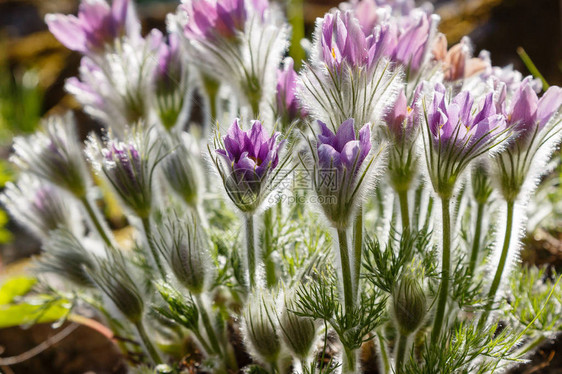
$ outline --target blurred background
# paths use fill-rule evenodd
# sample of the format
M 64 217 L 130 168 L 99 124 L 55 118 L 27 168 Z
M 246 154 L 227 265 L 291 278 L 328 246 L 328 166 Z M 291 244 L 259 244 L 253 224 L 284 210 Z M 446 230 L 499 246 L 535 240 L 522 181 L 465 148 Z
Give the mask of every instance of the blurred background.
M 98 125 L 81 111 L 76 102 L 63 89 L 65 79 L 77 74 L 80 56 L 66 49 L 49 33 L 43 20 L 46 13 L 76 13 L 79 1 L 75 0 L 0 0 L 0 188 L 13 177 L 14 172 L 7 161 L 13 136 L 29 133 L 35 130 L 42 116 L 74 109 L 83 135 Z M 483 49 L 491 51 L 493 65 L 502 66 L 511 64 L 525 75 L 530 73 L 521 57 L 522 51 L 526 53 L 550 85 L 562 85 L 562 0 L 436 0 L 433 4 L 441 18 L 440 31 L 446 34 L 450 46 L 466 35 L 472 39 L 475 56 Z M 82 325 L 72 338 L 63 340 L 56 349 L 46 350 L 32 359 L 10 367 L 0 365 L 0 373 L 119 373 L 125 370 L 120 358 L 102 334 Z M 522 255 L 523 263 L 546 264 L 560 271 L 562 267 L 562 199 L 560 157 L 558 153 L 553 173 L 546 178 L 540 191 L 536 210 L 541 214 L 531 224 Z M 39 253 L 39 244 L 28 234 L 17 227 L 4 212 L 0 209 L 0 285 L 5 279 L 21 272 L 32 255 Z M 6 325 L 0 321 L 0 358 L 22 352 L 47 340 L 51 330 L 49 325 L 39 325 L 26 329 L 17 327 L 1 328 Z M 175 11 L 178 1 L 135 0 L 145 33 L 152 28 L 165 29 L 165 14 Z M 553 343 L 538 351 L 532 362 L 517 369 L 512 373 L 562 373 L 562 346 Z M 305 34 L 310 35 L 316 18 L 338 4 L 332 0 L 303 0 Z M 298 13 L 289 2 L 286 6 L 289 15 Z

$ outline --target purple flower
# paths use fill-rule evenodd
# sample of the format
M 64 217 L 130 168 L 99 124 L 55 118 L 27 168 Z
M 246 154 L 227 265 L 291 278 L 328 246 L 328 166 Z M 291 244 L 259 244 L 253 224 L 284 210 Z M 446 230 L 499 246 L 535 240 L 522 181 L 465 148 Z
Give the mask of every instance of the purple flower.
M 140 36 L 140 23 L 135 13 L 130 0 L 114 0 L 111 8 L 105 0 L 83 0 L 79 5 L 78 17 L 73 15 L 51 14 L 46 15 L 46 22 L 51 32 L 63 45 L 72 50 L 85 54 L 97 53 L 103 50 L 107 44 L 111 44 L 116 39 L 126 35 L 135 38 Z
M 277 85 L 276 89 L 277 109 L 282 118 L 288 123 L 289 122 L 306 117 L 307 113 L 300 103 L 296 96 L 297 82 L 298 76 L 294 70 L 294 62 L 292 58 L 289 57 L 285 59 L 283 69 L 277 70 Z
M 471 161 L 497 147 L 510 137 L 511 133 L 507 127 L 505 117 L 501 114 L 497 114 L 492 92 L 485 96 L 479 104 L 480 111 L 474 105 L 474 100 L 469 91 L 462 91 L 449 102 L 446 96 L 445 87 L 439 83 L 435 87 L 435 91 L 431 103 L 424 109 L 427 120 L 427 131 L 424 141 L 428 171 L 435 190 L 441 198 L 451 198 L 457 178 Z
M 278 165 L 280 151 L 285 141 L 277 142 L 280 132 L 269 136 L 265 133 L 264 128 L 260 121 L 254 121 L 251 130 L 245 132 L 239 128 L 239 119 L 235 119 L 223 141 L 223 148 L 216 149 L 216 153 L 223 159 L 223 168 L 216 162 L 217 167 L 225 184 L 228 195 L 236 206 L 244 212 L 252 212 L 256 210 L 265 196 L 264 191 L 269 185 L 269 176 Z
M 431 133 L 434 146 L 444 148 L 453 147 L 462 153 L 471 151 L 473 145 L 479 148 L 479 144 L 484 144 L 492 137 L 506 128 L 505 117 L 501 114 L 497 114 L 492 92 L 486 95 L 479 110 L 476 114 L 473 107 L 474 101 L 469 91 L 462 91 L 458 94 L 448 104 L 445 95 L 445 89 L 443 85 L 437 84 L 432 102 L 427 109 L 428 125 Z
M 345 10 L 349 9 L 353 11 L 359 22 L 364 33 L 367 35 L 371 34 L 376 26 L 380 24 L 391 15 L 397 19 L 408 16 L 415 8 L 415 2 L 411 0 L 399 0 L 395 1 L 379 0 L 352 0 L 348 3 L 341 3 L 340 8 Z
M 200 0 L 192 0 L 181 6 L 187 14 L 189 18 L 184 30 L 185 36 L 198 40 L 212 40 L 218 37 L 231 38 L 235 36 L 237 32 L 242 31 L 248 16 L 248 11 L 246 8 L 244 0 L 220 0 L 216 1 Z
M 168 37 L 168 43 L 162 43 L 158 51 L 158 62 L 155 71 L 155 78 L 156 90 L 162 92 L 169 92 L 174 91 L 182 79 L 183 69 L 181 56 L 179 46 L 179 37 L 175 34 L 170 34 Z
M 413 18 L 409 24 L 403 29 L 397 39 L 397 44 L 393 54 L 390 56 L 392 60 L 397 61 L 407 66 L 410 71 L 418 71 L 422 65 L 427 48 L 430 32 L 431 16 L 423 13 L 417 15 L 418 19 Z
M 390 131 L 392 138 L 397 142 L 410 139 L 419 126 L 419 104 L 421 93 L 421 85 L 419 85 L 415 92 L 411 103 L 409 104 L 403 89 L 401 90 L 396 100 L 388 112 L 385 114 L 383 119 Z
M 365 124 L 359 131 L 358 137 L 354 128 L 354 119 L 348 119 L 341 124 L 335 134 L 322 122 L 318 121 L 321 132 L 318 136 L 317 145 L 316 171 L 314 177 L 315 188 L 319 198 L 319 202 L 327 217 L 334 226 L 340 228 L 345 228 L 349 223 L 361 183 L 360 171 L 371 149 L 370 124 Z
M 371 149 L 370 134 L 370 124 L 364 125 L 359 132 L 359 138 L 358 140 L 354 128 L 354 119 L 349 119 L 343 122 L 335 134 L 322 122 L 318 121 L 322 133 L 318 137 L 317 149 L 319 158 L 319 166 L 322 168 L 335 168 L 339 170 L 345 170 L 348 177 L 354 177 L 358 171 Z
M 552 153 L 561 140 L 558 114 L 562 103 L 562 89 L 555 86 L 551 87 L 539 98 L 534 88 L 535 83 L 531 77 L 526 77 L 511 95 L 506 94 L 504 87 L 498 100 L 498 108 L 506 115 L 508 124 L 517 135 L 514 142 L 496 157 L 496 171 L 502 195 L 508 201 L 514 201 L 524 195 L 531 193 L 536 187 L 536 180 L 549 168 L 545 167 Z M 512 96 L 511 102 L 506 103 L 506 96 Z
M 154 105 L 161 123 L 168 131 L 186 120 L 187 112 L 187 106 L 190 104 L 191 86 L 188 81 L 189 77 L 187 66 L 182 58 L 179 43 L 179 38 L 177 34 L 170 34 L 168 37 L 168 43 L 163 43 L 159 46 L 157 66 L 155 67 L 154 76 L 155 98 Z
M 508 125 L 515 126 L 519 133 L 519 139 L 528 139 L 536 131 L 542 130 L 562 105 L 562 88 L 555 86 L 550 87 L 543 95 L 540 100 L 534 88 L 534 82 L 531 77 L 527 77 L 523 81 L 515 93 L 511 101 L 511 105 L 501 105 L 507 118 Z
M 154 127 L 147 129 L 133 128 L 123 142 L 111 137 L 107 138 L 103 145 L 93 134 L 88 140 L 86 153 L 95 170 L 102 173 L 107 179 L 124 204 L 133 212 L 141 218 L 147 218 L 151 211 L 153 200 L 152 182 L 155 168 L 162 159 L 162 148 L 155 141 Z
M 375 40 L 371 35 L 368 39 L 361 29 L 358 20 L 354 17 L 352 12 L 340 12 L 338 11 L 334 14 L 326 14 L 322 22 L 320 41 L 320 55 L 323 60 L 331 71 L 341 71 L 341 67 L 344 62 L 350 66 L 356 68 L 364 66 L 370 67 L 375 59 L 376 46 Z

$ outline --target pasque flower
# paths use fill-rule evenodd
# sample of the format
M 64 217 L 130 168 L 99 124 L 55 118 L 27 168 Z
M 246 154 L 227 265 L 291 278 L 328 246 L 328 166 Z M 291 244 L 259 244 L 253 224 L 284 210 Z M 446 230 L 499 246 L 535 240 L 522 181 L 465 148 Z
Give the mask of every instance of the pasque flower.
M 474 107 L 474 99 L 469 91 L 462 91 L 449 102 L 444 85 L 436 84 L 432 102 L 423 109 L 427 127 L 424 141 L 429 174 L 435 190 L 439 195 L 450 197 L 457 178 L 472 160 L 490 151 L 509 137 L 510 133 L 506 125 L 506 118 L 501 114 L 496 113 L 496 107 L 493 101 L 493 92 L 486 95 L 479 105 L 480 110 Z
M 384 49 L 381 45 L 378 34 L 366 36 L 351 11 L 342 12 L 337 11 L 317 19 L 310 62 L 300 75 L 297 87 L 297 95 L 311 116 L 329 124 L 334 128 L 349 118 L 354 118 L 357 123 L 366 123 L 375 120 L 386 103 L 387 98 L 392 95 L 384 95 L 393 92 L 399 71 L 391 71 L 390 61 L 382 55 Z
M 508 101 L 508 95 L 501 95 L 497 105 L 507 118 L 507 123 L 517 132 L 517 136 L 512 144 L 502 152 L 496 159 L 499 172 L 493 174 L 500 176 L 500 184 L 502 193 L 507 200 L 511 201 L 517 199 L 527 180 L 534 184 L 534 179 L 544 171 L 544 166 L 554 147 L 560 140 L 559 113 L 562 102 L 562 91 L 560 87 L 552 86 L 539 98 L 534 88 L 535 84 L 531 77 L 527 77 L 511 95 L 511 100 Z
M 50 31 L 60 42 L 68 48 L 86 55 L 91 55 L 102 52 L 117 39 L 126 36 L 133 39 L 140 38 L 140 22 L 137 17 L 131 0 L 113 0 L 111 8 L 105 0 L 82 0 L 79 7 L 78 16 L 57 14 L 48 14 L 45 19 Z
M 162 43 L 158 52 L 158 62 L 154 72 L 154 90 L 156 105 L 156 111 L 162 125 L 169 131 L 177 125 L 181 128 L 187 118 L 193 85 L 190 81 L 191 77 L 188 66 L 182 56 L 179 41 L 179 36 L 173 33 L 168 36 L 168 43 Z
M 61 275 L 68 279 L 76 285 L 80 287 L 92 287 L 93 284 L 87 270 L 92 271 L 95 266 L 95 262 L 96 254 L 85 246 L 85 238 L 78 236 L 67 230 L 62 228 L 51 232 L 48 238 L 44 243 L 42 248 L 44 252 L 38 262 L 37 270 L 40 272 Z
M 472 57 L 472 51 L 470 39 L 464 36 L 460 43 L 453 46 L 447 51 L 447 40 L 444 34 L 439 33 L 433 44 L 433 57 L 442 64 L 442 69 L 445 81 L 453 82 L 461 79 L 465 79 L 485 72 L 491 69 L 490 61 L 482 56 L 476 57 Z
M 292 121 L 302 119 L 307 116 L 307 113 L 300 102 L 296 97 L 297 83 L 298 76 L 294 69 L 294 62 L 292 58 L 288 57 L 284 60 L 283 68 L 277 71 L 277 76 L 276 99 L 278 115 L 282 118 L 285 124 L 291 123 Z
M 151 116 L 151 110 L 153 105 L 154 77 L 158 62 L 158 52 L 162 47 L 163 34 L 157 30 L 153 30 L 144 38 L 139 38 L 138 42 L 133 43 L 128 40 L 123 41 L 118 51 L 95 57 L 87 56 L 83 57 L 79 69 L 79 77 L 71 77 L 66 81 L 65 89 L 74 96 L 84 106 L 84 110 L 110 128 L 119 136 L 123 136 L 125 131 L 125 124 L 132 123 L 143 119 L 148 120 Z
M 451 250 L 452 246 L 450 204 L 456 183 L 460 175 L 472 161 L 485 154 L 494 151 L 510 137 L 511 133 L 506 126 L 505 116 L 496 113 L 496 107 L 493 101 L 493 93 L 491 92 L 483 98 L 476 108 L 470 91 L 462 91 L 449 100 L 444 86 L 439 83 L 435 86 L 432 102 L 424 106 L 424 118 L 425 122 L 424 139 L 425 158 L 428 172 L 434 190 L 441 200 L 442 218 L 442 255 L 441 282 L 431 339 L 431 344 L 436 344 L 440 336 L 444 321 L 445 311 L 449 294 L 449 282 L 451 267 Z
M 349 119 L 341 124 L 335 134 L 323 122 L 317 121 L 320 129 L 314 154 L 315 161 L 313 178 L 315 189 L 324 212 L 329 221 L 337 228 L 345 228 L 349 225 L 351 216 L 361 194 L 361 187 L 366 171 L 363 165 L 371 150 L 371 139 L 370 124 L 365 124 L 359 131 L 357 136 L 353 119 Z M 366 164 L 368 168 L 372 160 Z
M 421 99 L 422 85 L 420 84 L 414 93 L 412 98 L 409 101 L 403 90 L 400 91 L 394 103 L 383 117 L 383 120 L 386 126 L 386 133 L 391 143 L 389 151 L 388 173 L 390 184 L 397 193 L 399 198 L 401 209 L 402 223 L 403 229 L 409 229 L 408 193 L 413 181 L 416 177 L 418 169 L 419 159 L 416 141 L 420 131 L 421 113 Z
M 152 188 L 154 171 L 156 166 L 162 159 L 162 147 L 158 147 L 155 141 L 153 128 L 145 130 L 134 128 L 125 141 L 121 141 L 109 135 L 102 144 L 97 137 L 91 135 L 88 141 L 87 155 L 95 170 L 105 176 L 125 205 L 141 218 L 149 217 L 153 201 L 153 193 Z
M 89 173 L 85 164 L 81 146 L 76 134 L 74 119 L 70 114 L 63 117 L 51 116 L 43 124 L 44 130 L 27 137 L 18 137 L 14 139 L 14 153 L 12 160 L 18 167 L 50 182 L 70 192 L 80 198 L 85 196 L 87 188 L 90 182 Z
M 228 82 L 230 86 L 240 96 L 240 104 L 249 108 L 255 117 L 260 111 L 269 110 L 270 104 L 274 99 L 276 81 L 275 73 L 282 60 L 284 52 L 287 46 L 288 28 L 276 7 L 271 7 L 267 0 L 186 0 L 178 9 L 177 17 L 169 19 L 174 22 L 170 27 L 178 29 L 190 56 L 190 61 L 196 64 L 207 75 L 215 80 Z
M 166 260 L 176 279 L 194 295 L 198 295 L 205 291 L 211 280 L 212 276 L 212 270 L 210 266 L 212 260 L 209 249 L 210 243 L 195 214 L 191 214 L 179 215 L 175 212 L 166 212 L 171 213 L 158 224 L 157 234 L 155 236 L 155 243 L 160 252 Z
M 161 168 L 164 177 L 173 191 L 189 206 L 196 210 L 201 198 L 203 174 L 201 168 L 198 157 L 199 153 L 199 148 L 195 140 L 188 132 L 182 132 L 181 136 L 175 139 L 168 145 L 169 153 L 163 161 Z
M 407 142 L 413 140 L 418 131 L 421 118 L 420 114 L 421 94 L 421 84 L 413 95 L 411 102 L 409 102 L 403 89 L 401 90 L 394 103 L 383 117 L 383 120 L 389 131 L 392 140 L 398 143 Z
M 73 200 L 68 198 L 63 191 L 51 184 L 27 174 L 22 174 L 17 183 L 8 182 L 0 198 L 0 202 L 4 205 L 12 217 L 35 235 L 42 239 L 48 237 L 50 232 L 59 228 L 63 228 L 71 232 L 77 233 L 84 229 L 79 220 L 77 208 Z
M 213 39 L 218 37 L 229 38 L 233 38 L 237 32 L 243 31 L 246 20 L 248 16 L 246 6 L 244 0 L 227 0 L 219 1 L 198 0 L 186 2 L 180 6 L 187 14 L 190 19 L 184 29 L 185 35 L 189 38 L 204 40 Z
M 518 243 L 513 240 L 513 233 L 518 233 L 520 229 L 514 221 L 517 200 L 526 200 L 535 187 L 537 179 L 547 170 L 546 165 L 550 156 L 561 140 L 560 118 L 559 114 L 562 103 L 562 89 L 554 86 L 549 88 L 540 99 L 534 89 L 534 83 L 531 77 L 526 77 L 513 94 L 504 92 L 499 98 L 498 107 L 506 115 L 508 123 L 517 133 L 513 143 L 500 152 L 494 159 L 495 171 L 491 174 L 498 180 L 499 190 L 506 203 L 506 215 L 505 234 L 495 274 L 488 293 L 488 303 L 480 320 L 481 325 L 486 323 L 488 315 L 492 309 L 496 294 L 500 287 L 504 270 L 506 266 L 509 253 L 515 253 Z M 507 101 L 511 96 L 511 102 Z
M 272 174 L 279 164 L 279 154 L 285 142 L 278 140 L 280 133 L 276 133 L 271 136 L 266 135 L 264 127 L 260 121 L 254 120 L 250 131 L 241 131 L 238 118 L 236 119 L 229 129 L 227 134 L 223 139 L 217 140 L 215 152 L 222 160 L 214 158 L 215 164 L 223 181 L 226 191 L 230 199 L 242 212 L 255 212 L 272 187 Z

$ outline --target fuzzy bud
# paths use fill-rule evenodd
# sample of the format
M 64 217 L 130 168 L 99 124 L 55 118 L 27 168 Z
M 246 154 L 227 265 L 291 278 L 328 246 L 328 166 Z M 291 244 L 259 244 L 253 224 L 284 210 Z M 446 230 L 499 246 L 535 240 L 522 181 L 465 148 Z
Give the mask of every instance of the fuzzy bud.
M 297 306 L 294 300 L 289 298 L 286 294 L 284 309 L 280 312 L 279 323 L 281 332 L 281 336 L 287 348 L 296 356 L 303 360 L 307 358 L 310 354 L 317 335 L 317 330 L 312 318 L 300 316 L 295 313 Z
M 138 283 L 133 280 L 131 273 L 131 269 L 123 255 L 123 254 L 113 249 L 108 249 L 107 252 L 108 257 L 103 259 L 97 259 L 95 269 L 87 270 L 89 276 L 96 285 L 113 303 L 117 308 L 127 319 L 133 323 L 138 323 L 142 318 L 144 307 L 143 299 L 137 285 Z
M 199 294 L 204 291 L 210 279 L 211 273 L 209 264 L 212 262 L 209 251 L 210 245 L 207 236 L 198 222 L 195 215 L 187 215 L 183 217 L 179 217 L 174 213 L 169 218 L 160 223 L 158 228 L 158 232 L 155 239 L 155 245 L 166 259 L 177 280 L 193 294 Z
M 184 132 L 177 148 L 164 159 L 162 166 L 164 176 L 169 185 L 176 194 L 190 207 L 195 208 L 198 204 L 200 196 L 201 182 L 203 178 L 200 165 L 193 150 L 196 146 L 195 142 L 188 133 Z
M 82 147 L 76 136 L 74 118 L 70 115 L 63 117 L 54 116 L 47 119 L 43 126 L 45 131 L 36 133 L 28 137 L 17 137 L 14 141 L 14 149 L 15 153 L 12 159 L 17 166 L 70 192 L 78 197 L 84 197 L 89 183 L 89 173 L 83 158 Z
M 92 280 L 88 274 L 86 269 L 93 269 L 95 265 L 93 257 L 84 246 L 82 242 L 70 232 L 66 230 L 59 229 L 53 232 L 43 247 L 44 252 L 38 262 L 38 271 L 45 273 L 52 273 L 61 276 L 82 287 L 89 287 L 93 286 Z
M 489 171 L 484 163 L 481 162 L 476 164 L 472 171 L 471 179 L 472 189 L 475 201 L 479 204 L 485 204 L 489 199 L 493 191 L 491 180 L 489 176 Z
M 94 135 L 89 138 L 87 151 L 88 157 L 95 170 L 105 176 L 123 203 L 138 216 L 142 218 L 148 217 L 152 208 L 153 200 L 153 193 L 152 188 L 154 168 L 162 159 L 162 148 L 157 145 L 155 133 L 151 129 L 143 129 L 139 127 L 133 128 L 123 142 L 109 135 L 103 145 Z
M 426 299 L 423 289 L 415 275 L 411 270 L 407 270 L 395 284 L 392 294 L 393 301 L 392 306 L 392 310 L 395 322 L 398 328 L 403 335 L 410 335 L 418 329 L 422 323 L 426 315 L 427 310 Z
M 277 332 L 279 329 L 276 307 L 273 297 L 269 294 L 263 292 L 251 296 L 243 314 L 244 330 L 243 330 L 246 343 L 251 353 L 255 358 L 264 363 L 272 363 L 276 361 L 281 349 L 281 342 Z
M 17 183 L 8 182 L 0 198 L 0 202 L 4 205 L 14 219 L 28 229 L 39 238 L 44 238 L 48 237 L 50 231 L 60 228 L 65 228 L 72 232 L 80 232 L 83 228 L 78 216 L 78 210 L 73 200 L 68 198 L 68 194 L 60 189 L 39 179 L 27 174 L 22 174 Z

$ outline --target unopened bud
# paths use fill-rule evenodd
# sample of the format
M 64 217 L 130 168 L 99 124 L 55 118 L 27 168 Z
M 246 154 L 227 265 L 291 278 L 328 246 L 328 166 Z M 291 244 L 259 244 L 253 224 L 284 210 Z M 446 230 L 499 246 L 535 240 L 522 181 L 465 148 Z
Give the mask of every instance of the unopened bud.
M 188 205 L 192 207 L 196 207 L 199 201 L 200 189 L 200 184 L 203 179 L 199 163 L 192 149 L 197 148 L 194 140 L 187 133 L 183 133 L 179 145 L 163 160 L 162 168 L 166 180 L 173 191 Z
M 276 312 L 275 302 L 272 296 L 266 293 L 262 293 L 252 296 L 249 300 L 243 315 L 244 321 L 244 327 L 243 331 L 245 340 L 250 352 L 255 358 L 263 363 L 272 363 L 276 361 L 281 349 L 281 343 L 277 332 L 279 328 Z
M 427 310 L 426 299 L 423 289 L 411 270 L 406 270 L 401 279 L 396 282 L 392 295 L 393 301 L 393 312 L 395 323 L 402 334 L 409 335 L 417 330 L 422 323 L 426 315 Z
M 279 321 L 282 333 L 281 336 L 287 348 L 296 356 L 303 360 L 308 357 L 310 353 L 317 335 L 317 330 L 312 318 L 297 315 L 297 306 L 293 299 L 286 295 L 284 308 L 280 314 Z

